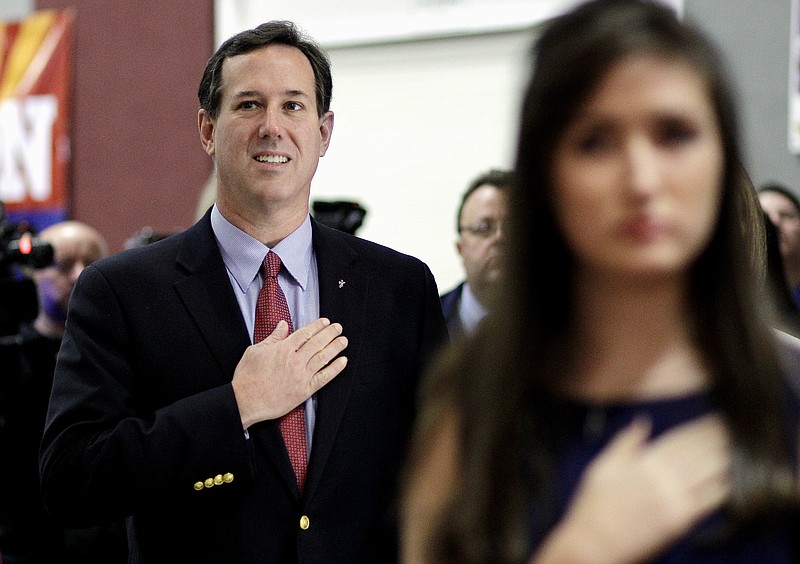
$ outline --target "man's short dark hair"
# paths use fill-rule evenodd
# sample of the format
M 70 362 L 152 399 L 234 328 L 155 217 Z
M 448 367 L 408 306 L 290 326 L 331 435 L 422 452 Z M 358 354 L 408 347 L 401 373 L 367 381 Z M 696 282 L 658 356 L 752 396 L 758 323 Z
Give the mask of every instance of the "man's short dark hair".
M 456 232 L 461 233 L 461 218 L 464 206 L 467 200 L 473 192 L 482 186 L 487 185 L 494 186 L 502 190 L 508 190 L 511 186 L 513 175 L 511 171 L 500 169 L 490 169 L 476 177 L 468 186 L 461 199 L 456 218 Z
M 317 112 L 320 117 L 329 110 L 332 97 L 332 79 L 331 64 L 328 56 L 316 42 L 297 28 L 293 22 L 276 20 L 264 23 L 253 29 L 243 31 L 226 40 L 208 60 L 198 90 L 198 96 L 201 109 L 205 110 L 213 120 L 218 116 L 222 94 L 222 66 L 225 59 L 250 52 L 274 44 L 285 45 L 296 48 L 302 52 L 310 62 L 315 78 Z

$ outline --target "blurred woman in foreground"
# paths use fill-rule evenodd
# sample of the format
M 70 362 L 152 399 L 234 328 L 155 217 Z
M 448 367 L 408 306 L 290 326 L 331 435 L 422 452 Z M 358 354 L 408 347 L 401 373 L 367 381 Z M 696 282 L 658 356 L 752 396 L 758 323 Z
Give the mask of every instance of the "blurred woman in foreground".
M 405 562 L 784 562 L 797 562 L 798 494 L 796 475 L 798 402 L 788 382 L 799 373 L 773 331 L 742 225 L 742 192 L 737 174 L 740 160 L 735 111 L 720 59 L 706 38 L 663 5 L 637 0 L 596 0 L 552 21 L 536 45 L 535 69 L 525 95 L 516 164 L 516 185 L 510 196 L 508 270 L 497 308 L 474 338 L 452 346 L 432 368 L 422 398 L 422 410 L 408 468 L 403 530 Z

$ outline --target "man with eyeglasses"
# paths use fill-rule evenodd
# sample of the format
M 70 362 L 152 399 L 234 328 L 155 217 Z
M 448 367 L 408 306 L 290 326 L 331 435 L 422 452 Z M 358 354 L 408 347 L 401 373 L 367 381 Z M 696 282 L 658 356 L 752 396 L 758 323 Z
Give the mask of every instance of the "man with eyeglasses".
M 488 311 L 493 286 L 502 274 L 501 255 L 501 245 L 504 235 L 504 222 L 507 214 L 508 196 L 512 175 L 509 170 L 491 169 L 474 179 L 463 194 L 457 215 L 457 232 L 456 249 L 461 257 L 465 272 L 465 279 L 453 289 L 441 296 L 442 307 L 451 337 L 454 339 L 473 332 Z

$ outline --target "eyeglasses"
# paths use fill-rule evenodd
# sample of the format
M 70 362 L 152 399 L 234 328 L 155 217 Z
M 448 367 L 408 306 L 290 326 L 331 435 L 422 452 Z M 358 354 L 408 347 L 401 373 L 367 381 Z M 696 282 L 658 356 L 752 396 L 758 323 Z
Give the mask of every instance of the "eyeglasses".
M 497 234 L 503 226 L 504 222 L 500 220 L 486 220 L 473 225 L 465 225 L 460 227 L 460 232 L 466 231 L 472 235 L 482 239 L 487 239 Z

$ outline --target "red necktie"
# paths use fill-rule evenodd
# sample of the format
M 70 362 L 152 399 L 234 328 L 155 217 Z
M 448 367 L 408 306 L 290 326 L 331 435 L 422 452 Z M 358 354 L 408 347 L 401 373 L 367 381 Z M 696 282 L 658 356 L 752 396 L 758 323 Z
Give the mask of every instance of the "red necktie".
M 260 342 L 272 333 L 280 320 L 285 320 L 288 324 L 290 334 L 293 330 L 289 308 L 284 294 L 278 283 L 277 277 L 281 266 L 281 259 L 274 253 L 270 251 L 265 258 L 262 265 L 262 272 L 264 276 L 264 282 L 257 299 L 254 336 L 254 343 Z M 304 402 L 279 419 L 279 424 L 289 456 L 297 481 L 298 489 L 302 494 L 307 467 L 307 454 L 305 420 L 305 407 Z

